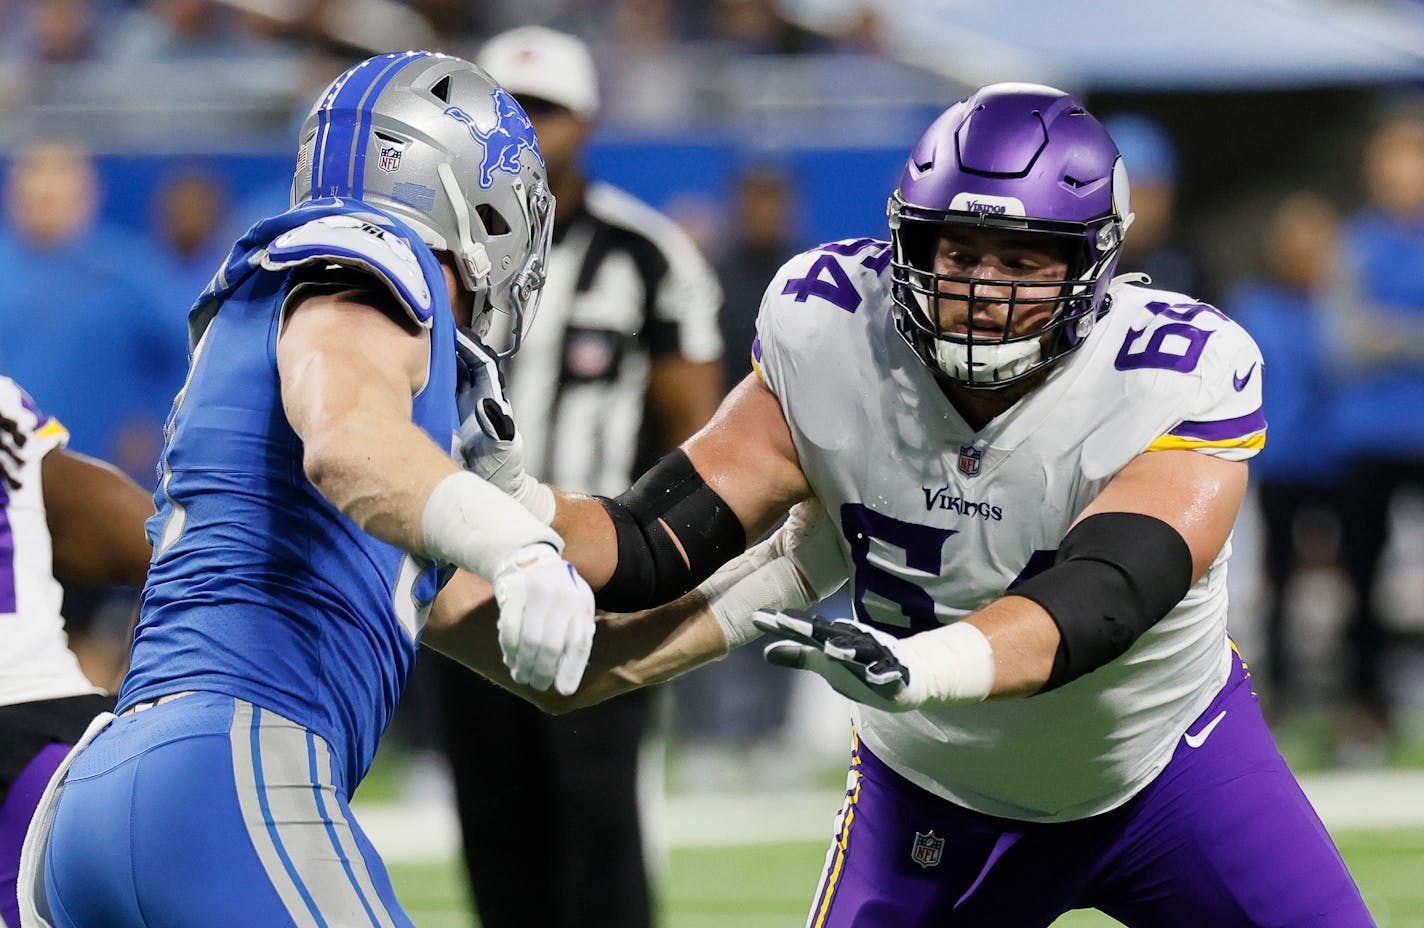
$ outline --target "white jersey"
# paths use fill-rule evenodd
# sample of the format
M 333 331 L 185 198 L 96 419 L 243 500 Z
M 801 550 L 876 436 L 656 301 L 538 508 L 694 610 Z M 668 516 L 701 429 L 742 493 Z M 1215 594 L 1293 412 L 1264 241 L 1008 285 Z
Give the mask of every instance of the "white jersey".
M 1046 567 L 1074 519 L 1127 463 L 1146 450 L 1191 449 L 1233 460 L 1249 459 L 1264 443 L 1259 352 L 1247 334 L 1217 310 L 1181 295 L 1114 281 L 1111 311 L 1099 321 L 1086 344 L 1057 365 L 1045 383 L 976 433 L 967 425 L 893 325 L 888 243 L 864 239 L 826 246 L 791 259 L 774 278 L 761 305 L 754 356 L 763 380 L 778 397 L 812 490 L 841 528 L 841 546 L 851 566 L 858 616 L 902 634 L 953 622 Z M 855 721 L 863 742 L 886 763 L 926 790 L 981 813 L 1032 821 L 1065 821 L 1102 813 L 1125 802 L 1163 770 L 1180 736 L 1219 691 L 1228 674 L 1226 566 L 1229 542 L 1181 603 L 1120 658 L 1056 690 L 1033 697 L 894 714 L 855 704 Z
M 28 441 L 18 452 L 22 461 L 17 469 L 12 461 L 5 463 L 21 484 L 18 491 L 0 483 L 0 609 L 0 706 L 102 692 L 85 678 L 73 653 L 69 650 L 61 616 L 62 590 L 52 573 L 52 548 L 43 500 L 40 464 L 47 453 L 67 443 L 69 433 L 58 421 L 43 414 L 15 382 L 0 376 L 0 414 L 16 422 Z

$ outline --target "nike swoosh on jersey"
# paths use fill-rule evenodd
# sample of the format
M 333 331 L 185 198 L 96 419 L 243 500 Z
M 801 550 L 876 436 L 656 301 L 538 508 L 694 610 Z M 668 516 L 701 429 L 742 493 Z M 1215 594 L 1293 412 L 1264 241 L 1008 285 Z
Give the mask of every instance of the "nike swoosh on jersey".
M 1246 387 L 1253 375 L 1257 365 L 1253 363 L 1246 373 L 1243 375 L 1233 373 L 1233 383 L 1234 389 L 1238 392 L 1242 391 Z
M 1227 710 L 1222 710 L 1220 713 L 1195 734 L 1189 732 L 1184 735 L 1184 739 L 1188 747 L 1195 749 L 1201 747 L 1217 726 L 1227 714 Z

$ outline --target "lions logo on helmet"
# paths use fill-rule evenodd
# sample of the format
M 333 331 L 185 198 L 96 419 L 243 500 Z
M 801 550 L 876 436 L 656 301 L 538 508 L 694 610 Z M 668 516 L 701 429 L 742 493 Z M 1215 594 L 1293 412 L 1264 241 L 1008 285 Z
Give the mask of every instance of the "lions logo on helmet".
M 480 167 L 479 182 L 481 188 L 488 189 L 493 185 L 493 171 L 497 170 L 514 175 L 520 174 L 520 151 L 528 148 L 542 165 L 544 162 L 531 121 L 511 95 L 500 87 L 492 92 L 498 122 L 487 132 L 481 130 L 471 116 L 458 106 L 447 107 L 444 113 L 465 125 L 473 138 L 483 146 L 485 153 Z

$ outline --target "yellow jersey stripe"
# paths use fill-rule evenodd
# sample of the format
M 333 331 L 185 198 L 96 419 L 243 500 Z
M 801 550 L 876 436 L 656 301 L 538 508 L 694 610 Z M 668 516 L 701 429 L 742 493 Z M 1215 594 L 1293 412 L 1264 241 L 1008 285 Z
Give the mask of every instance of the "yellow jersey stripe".
M 1178 450 L 1193 450 L 1205 448 L 1236 448 L 1259 449 L 1265 446 L 1266 432 L 1261 432 L 1240 438 L 1207 440 L 1186 438 L 1170 434 L 1162 435 L 1148 446 L 1147 451 Z
M 34 434 L 36 438 L 46 438 L 58 436 L 67 438 L 69 434 L 67 429 L 62 423 L 52 418 L 50 421 L 40 428 Z

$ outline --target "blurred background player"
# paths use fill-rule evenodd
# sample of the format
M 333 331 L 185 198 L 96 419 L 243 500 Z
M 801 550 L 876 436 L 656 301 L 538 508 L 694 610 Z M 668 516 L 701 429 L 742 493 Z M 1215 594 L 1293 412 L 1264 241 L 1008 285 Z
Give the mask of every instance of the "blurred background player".
M 675 687 L 675 734 L 678 740 L 674 775 L 682 787 L 705 791 L 788 787 L 802 780 L 807 765 L 798 762 L 801 752 L 787 750 L 785 735 L 794 678 L 768 666 L 754 649 L 737 649 L 715 664 L 679 680 Z M 767 159 L 750 162 L 737 172 L 728 225 L 715 265 L 725 298 L 719 321 L 726 352 L 723 363 L 723 395 L 727 394 L 751 372 L 757 313 L 767 284 L 786 261 L 804 247 L 800 200 L 788 167 Z
M 1336 279 L 1338 213 L 1331 204 L 1317 193 L 1299 191 L 1286 196 L 1273 211 L 1263 235 L 1262 276 L 1234 287 L 1225 303 L 1258 344 L 1265 367 L 1246 376 L 1262 376 L 1263 405 L 1269 412 L 1270 442 L 1252 462 L 1251 481 L 1261 513 L 1265 643 L 1262 700 L 1274 722 L 1293 710 L 1312 705 L 1300 687 L 1302 651 L 1296 644 L 1300 633 L 1298 585 L 1307 570 L 1332 569 L 1338 556 L 1340 502 L 1345 488 L 1344 446 L 1320 439 L 1322 423 L 1330 421 L 1340 388 L 1329 353 L 1331 319 L 1328 303 Z
M 16 885 L 22 840 L 45 785 L 93 717 L 114 707 L 113 695 L 86 677 L 67 644 L 59 578 L 91 584 L 143 584 L 150 552 L 142 523 L 154 511 L 150 496 L 114 467 L 65 449 L 69 434 L 61 422 L 40 411 L 27 393 L 9 378 L 0 377 L 0 568 L 0 622 L 5 626 L 0 651 L 0 925 L 19 928 Z
M 1148 274 L 1154 287 L 1200 297 L 1202 284 L 1198 263 L 1178 241 L 1177 197 L 1178 151 L 1167 131 L 1154 120 L 1138 113 L 1123 113 L 1107 117 L 1103 123 L 1118 145 L 1132 180 L 1133 209 L 1136 216 L 1132 235 L 1124 245 L 1120 266 L 1123 272 L 1140 272 Z
M 674 222 L 619 189 L 586 176 L 581 160 L 598 112 L 599 97 L 594 63 L 586 45 L 572 35 L 532 26 L 493 37 L 476 59 L 525 107 L 538 133 L 557 207 L 548 272 L 537 325 L 506 367 L 508 398 L 522 428 L 524 461 L 531 472 L 558 485 L 593 493 L 616 493 L 707 421 L 722 396 L 722 341 L 718 329 L 719 285 L 707 261 Z M 568 717 L 553 717 L 493 686 L 471 685 L 469 673 L 446 662 L 440 673 L 446 750 L 451 762 L 470 884 L 482 928 L 601 926 L 635 928 L 651 924 L 652 912 L 639 809 L 638 760 L 650 719 L 651 695 L 644 691 Z M 544 900 L 539 916 L 531 915 L 530 898 Z
M 1346 218 L 1340 237 L 1343 269 L 1332 304 L 1336 311 L 1333 342 L 1344 349 L 1334 354 L 1339 388 L 1330 440 L 1347 454 L 1342 546 L 1343 559 L 1354 598 L 1353 615 L 1346 632 L 1351 665 L 1347 675 L 1347 707 L 1339 725 L 1344 759 L 1355 763 L 1380 761 L 1394 733 L 1394 709 L 1386 672 L 1390 631 L 1379 602 L 1381 556 L 1392 537 L 1396 505 L 1405 490 L 1424 491 L 1424 329 L 1424 127 L 1424 117 L 1412 111 L 1388 118 L 1371 133 L 1364 147 L 1360 176 L 1368 204 Z
M 20 148 L 11 159 L 4 190 L 5 222 L 0 238 L 0 367 L 46 402 L 50 412 L 70 427 L 76 450 L 115 462 L 144 485 L 151 480 L 169 402 L 181 383 L 186 355 L 181 323 L 186 305 L 170 306 L 164 299 L 171 294 L 159 282 L 166 264 L 146 237 L 100 220 L 103 196 L 93 157 L 82 144 L 42 138 Z M 143 434 L 141 454 L 122 437 L 130 433 Z M 104 313 L 94 312 L 94 293 L 104 293 Z
M 48 412 L 69 427 L 73 450 L 113 463 L 145 488 L 152 483 L 168 404 L 182 381 L 185 352 L 182 318 L 192 291 L 179 303 L 165 302 L 166 264 L 145 236 L 100 219 L 105 196 L 94 157 L 83 144 L 42 136 L 28 139 L 13 152 L 4 184 L 4 222 L 0 235 L 0 369 L 43 399 Z M 64 577 L 65 612 L 71 644 L 91 678 L 116 687 L 125 660 L 136 591 L 130 587 L 95 587 Z M 96 294 L 102 294 L 102 311 L 96 311 Z
M 493 581 L 500 606 L 499 637 L 515 677 L 541 689 L 572 690 L 581 675 L 594 631 L 589 589 L 559 554 L 561 539 L 507 496 L 451 461 L 451 440 L 459 430 L 457 325 L 473 363 L 494 364 L 468 336 L 501 311 L 522 334 L 538 303 L 553 203 L 533 127 L 513 98 L 468 61 L 426 51 L 380 55 L 345 71 L 318 97 L 300 132 L 290 211 L 258 223 L 237 245 L 190 316 L 192 362 L 170 419 L 150 536 L 156 546 L 116 718 L 71 754 L 31 831 L 19 898 L 57 928 L 185 925 L 412 924 L 394 897 L 383 864 L 350 814 L 347 798 L 365 775 L 409 672 L 433 600 L 457 565 Z

